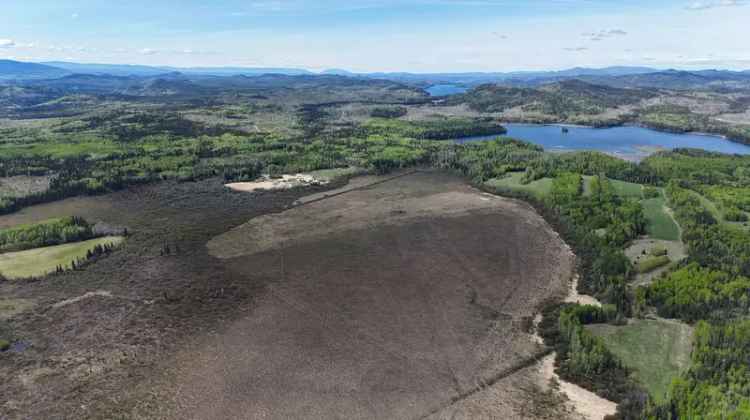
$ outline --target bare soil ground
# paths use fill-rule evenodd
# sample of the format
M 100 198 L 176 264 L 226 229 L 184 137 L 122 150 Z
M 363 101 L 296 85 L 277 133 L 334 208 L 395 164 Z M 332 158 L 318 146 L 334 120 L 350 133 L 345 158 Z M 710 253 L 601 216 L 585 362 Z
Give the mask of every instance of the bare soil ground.
M 600 420 L 609 415 L 614 415 L 616 412 L 617 404 L 600 397 L 594 393 L 575 384 L 560 379 L 554 371 L 554 363 L 555 355 L 551 354 L 544 358 L 538 367 L 542 373 L 542 377 L 547 379 L 549 383 L 556 384 L 562 394 L 568 397 L 571 408 L 576 414 L 587 420 Z
M 415 173 L 274 214 L 260 217 L 211 241 L 207 248 L 241 276 L 272 279 L 266 294 L 251 313 L 179 353 L 168 365 L 167 375 L 155 385 L 172 404 L 159 407 L 157 418 L 343 418 L 475 418 L 480 408 L 487 418 L 541 418 L 531 414 L 530 401 L 542 394 L 535 387 L 517 388 L 514 383 L 501 380 L 479 392 L 472 392 L 479 384 L 492 382 L 494 377 L 536 360 L 541 350 L 523 326 L 544 298 L 564 295 L 573 260 L 555 233 L 531 208 L 519 202 L 488 196 L 472 189 L 458 179 L 438 173 Z M 137 411 L 144 418 L 154 417 L 152 405 Z
M 286 418 L 530 418 L 564 418 L 569 415 L 557 394 L 541 391 L 535 362 L 546 353 L 527 328 L 537 306 L 547 298 L 565 296 L 574 260 L 559 237 L 528 205 L 476 192 L 457 178 L 440 173 L 418 173 L 318 200 L 301 200 L 299 190 L 255 193 L 228 192 L 215 180 L 189 184 L 159 184 L 102 197 L 68 200 L 0 218 L 0 224 L 10 225 L 68 213 L 127 227 L 133 234 L 120 251 L 84 270 L 35 282 L 0 284 L 0 294 L 9 299 L 25 299 L 29 304 L 6 321 L 16 337 L 30 345 L 24 351 L 2 354 L 0 404 L 7 418 Z M 160 256 L 166 242 L 174 252 Z
M 17 213 L 0 217 L 0 227 L 71 215 L 82 216 L 93 222 L 101 221 L 118 226 L 127 226 L 132 235 L 115 253 L 82 270 L 51 276 L 39 281 L 0 282 L 0 294 L 3 298 L 0 333 L 15 344 L 12 350 L 0 354 L 0 411 L 2 419 L 102 419 L 127 418 L 133 400 L 141 400 L 147 391 L 138 384 L 153 376 L 158 362 L 176 350 L 192 343 L 193 337 L 215 328 L 227 319 L 234 319 L 242 308 L 252 307 L 254 300 L 263 294 L 265 284 L 241 279 L 227 270 L 223 263 L 207 254 L 204 243 L 211 238 L 258 215 L 280 211 L 300 197 L 302 191 L 282 191 L 274 193 L 232 193 L 216 179 L 195 183 L 160 183 L 104 196 L 75 198 L 29 208 Z M 165 243 L 172 248 L 170 255 L 160 255 Z
M 20 197 L 30 195 L 36 193 L 45 191 L 49 188 L 51 177 L 49 176 L 29 176 L 19 175 L 21 176 L 5 177 L 0 177 L 0 197 L 5 196 L 9 196 Z
M 719 121 L 728 123 L 732 124 L 745 125 L 750 125 L 750 109 L 749 109 L 742 113 L 727 113 L 716 116 L 715 119 Z
M 481 113 L 470 108 L 466 104 L 446 106 L 435 106 L 430 104 L 428 105 L 412 106 L 408 107 L 408 114 L 402 118 L 412 121 L 418 121 L 432 119 L 440 119 L 448 117 L 465 117 L 496 116 L 500 114 L 486 113 Z
M 691 112 L 708 115 L 715 115 L 727 112 L 729 108 L 729 104 L 725 97 L 718 95 L 706 93 L 692 93 L 694 94 L 671 95 L 666 96 L 664 95 L 643 101 L 641 105 L 645 107 L 652 106 L 672 105 L 676 106 L 687 107 Z

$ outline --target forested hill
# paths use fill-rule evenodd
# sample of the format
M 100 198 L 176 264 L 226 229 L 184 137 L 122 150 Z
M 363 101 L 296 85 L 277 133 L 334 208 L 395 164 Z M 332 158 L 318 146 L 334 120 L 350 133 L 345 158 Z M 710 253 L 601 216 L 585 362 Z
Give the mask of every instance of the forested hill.
M 464 102 L 474 109 L 484 112 L 501 112 L 521 105 L 525 110 L 564 117 L 573 114 L 594 114 L 603 113 L 609 108 L 638 103 L 642 100 L 656 96 L 656 93 L 647 90 L 616 88 L 588 83 L 578 80 L 571 80 L 544 85 L 538 88 L 519 88 L 490 84 L 480 86 L 464 94 L 451 99 L 455 103 Z
M 41 64 L 21 62 L 10 60 L 0 60 L 0 82 L 5 81 L 19 80 L 42 79 L 58 78 L 70 74 L 69 71 L 55 67 Z

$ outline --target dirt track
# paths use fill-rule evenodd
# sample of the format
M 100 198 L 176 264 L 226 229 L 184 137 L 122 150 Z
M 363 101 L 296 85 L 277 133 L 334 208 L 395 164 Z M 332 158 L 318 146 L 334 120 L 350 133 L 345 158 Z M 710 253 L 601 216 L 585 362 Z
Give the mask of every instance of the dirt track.
M 138 411 L 138 416 L 204 419 L 291 419 L 371 419 L 452 418 L 539 418 L 545 415 L 530 411 L 536 389 L 513 388 L 525 379 L 513 375 L 494 381 L 499 374 L 525 367 L 541 350 L 524 327 L 543 298 L 564 295 L 573 262 L 560 240 L 534 211 L 522 203 L 481 194 L 454 177 L 433 173 L 420 173 L 253 220 L 209 242 L 211 254 L 224 257 L 229 269 L 252 282 L 264 279 L 271 284 L 254 309 L 225 328 L 209 335 L 163 364 L 168 372 L 154 385 L 169 403 Z M 497 391 L 511 387 L 513 392 Z

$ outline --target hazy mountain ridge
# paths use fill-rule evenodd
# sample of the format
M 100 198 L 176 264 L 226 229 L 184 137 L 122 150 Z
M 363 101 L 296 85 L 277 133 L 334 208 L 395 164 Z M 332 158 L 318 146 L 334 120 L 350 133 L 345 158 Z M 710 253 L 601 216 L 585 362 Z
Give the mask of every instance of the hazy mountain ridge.
M 13 60 L 0 60 L 0 81 L 5 80 L 25 79 L 27 80 L 32 79 L 55 78 L 61 77 L 70 74 L 69 71 L 59 68 L 42 64 L 15 61 Z
M 681 70 L 662 70 L 646 67 L 615 66 L 595 69 L 579 67 L 556 71 L 475 72 L 439 73 L 382 72 L 358 73 L 342 69 L 330 69 L 317 73 L 302 69 L 288 68 L 206 67 L 183 68 L 134 65 L 59 62 L 29 63 L 0 59 L 0 81 L 19 82 L 44 79 L 56 79 L 76 74 L 122 77 L 157 77 L 164 74 L 179 73 L 191 79 L 219 77 L 257 77 L 268 74 L 290 76 L 328 77 L 332 76 L 365 79 L 383 79 L 422 87 L 444 83 L 472 86 L 495 83 L 519 87 L 535 87 L 545 84 L 574 79 L 580 79 L 591 83 L 619 87 L 686 89 L 716 86 L 735 88 L 750 87 L 750 71 L 706 70 L 691 71 Z

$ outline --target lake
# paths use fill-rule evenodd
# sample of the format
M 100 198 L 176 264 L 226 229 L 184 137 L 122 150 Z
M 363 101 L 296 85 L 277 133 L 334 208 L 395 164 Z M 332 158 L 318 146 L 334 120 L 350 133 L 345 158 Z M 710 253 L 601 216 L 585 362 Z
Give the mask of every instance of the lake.
M 437 84 L 429 87 L 424 90 L 431 96 L 446 96 L 464 93 L 468 90 L 468 88 L 452 84 Z
M 567 126 L 569 133 L 563 133 L 561 126 L 555 125 L 521 124 L 505 124 L 508 131 L 507 136 L 527 141 L 543 146 L 547 151 L 595 150 L 631 160 L 639 160 L 659 150 L 679 148 L 694 148 L 730 154 L 750 154 L 750 146 L 735 143 L 721 137 L 694 133 L 680 134 L 662 132 L 635 126 L 624 126 L 608 128 L 595 128 L 575 126 Z M 498 136 L 484 136 L 459 139 L 459 143 L 492 139 Z

